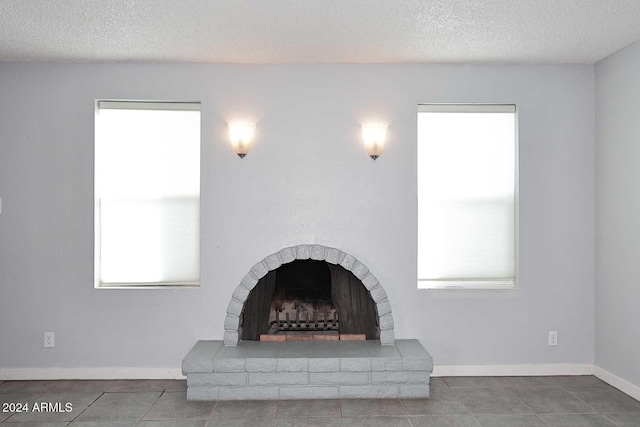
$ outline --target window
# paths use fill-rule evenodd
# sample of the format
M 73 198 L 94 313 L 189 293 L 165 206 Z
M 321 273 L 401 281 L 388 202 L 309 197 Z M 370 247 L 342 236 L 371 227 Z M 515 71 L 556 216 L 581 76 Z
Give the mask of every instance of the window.
M 517 153 L 515 105 L 420 105 L 418 111 L 418 288 L 508 288 L 514 286 L 516 266 L 516 187 Z
M 200 103 L 97 101 L 95 136 L 95 281 L 98 287 L 198 286 L 200 277 Z

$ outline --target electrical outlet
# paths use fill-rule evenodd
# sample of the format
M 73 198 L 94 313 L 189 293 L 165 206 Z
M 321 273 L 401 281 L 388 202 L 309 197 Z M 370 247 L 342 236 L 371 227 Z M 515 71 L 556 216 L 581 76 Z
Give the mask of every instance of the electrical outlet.
M 52 332 L 45 332 L 44 335 L 44 347 L 47 348 L 52 348 L 55 346 L 54 339 L 54 333 Z
M 556 331 L 549 331 L 548 336 L 548 345 L 551 346 L 557 346 L 558 344 L 558 332 Z

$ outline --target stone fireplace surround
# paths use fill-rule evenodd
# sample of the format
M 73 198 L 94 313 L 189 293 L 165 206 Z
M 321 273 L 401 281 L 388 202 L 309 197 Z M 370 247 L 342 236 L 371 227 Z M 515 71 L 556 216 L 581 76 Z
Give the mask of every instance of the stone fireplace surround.
M 365 265 L 352 256 L 338 249 L 317 245 L 300 245 L 282 249 L 254 265 L 234 291 L 228 307 L 225 321 L 224 341 L 199 341 L 183 360 L 182 369 L 187 378 L 187 400 L 250 400 L 291 399 L 373 398 L 415 398 L 430 397 L 429 383 L 433 365 L 431 357 L 418 340 L 395 340 L 391 307 L 384 289 Z M 341 266 L 360 280 L 368 291 L 376 306 L 381 339 L 355 342 L 351 341 L 272 342 L 240 341 L 243 306 L 251 291 L 262 277 L 284 264 L 307 259 L 322 261 Z

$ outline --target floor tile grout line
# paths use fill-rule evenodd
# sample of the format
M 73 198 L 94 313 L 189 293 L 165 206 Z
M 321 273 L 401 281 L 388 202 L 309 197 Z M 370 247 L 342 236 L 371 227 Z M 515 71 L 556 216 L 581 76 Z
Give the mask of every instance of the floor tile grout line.
M 70 423 L 74 421 L 83 413 L 89 408 L 99 399 L 107 392 L 104 391 L 100 393 L 98 397 L 91 402 L 90 403 L 90 404 L 77 415 L 68 423 Z
M 217 399 L 214 403 L 207 419 L 207 423 L 204 425 L 208 424 L 208 421 L 212 419 L 214 415 L 215 411 L 216 407 L 217 408 L 220 401 L 218 400 Z M 185 394 L 186 396 L 186 391 Z
M 494 389 L 496 388 L 486 387 L 450 387 L 453 391 L 455 395 L 455 399 L 461 404 L 464 409 L 468 411 L 468 414 L 472 415 L 478 424 L 479 424 L 479 422 L 476 417 L 479 415 L 500 415 L 498 414 L 477 414 L 473 412 L 471 408 L 467 407 L 463 401 L 461 400 L 457 394 L 455 394 L 455 390 L 456 388 L 460 389 L 461 388 L 472 389 L 485 388 Z
M 509 393 L 516 398 L 516 400 L 520 402 L 525 408 L 530 410 L 532 414 L 537 415 L 535 410 L 524 402 L 524 400 L 523 400 L 510 390 L 509 390 L 505 388 L 502 389 Z
M 470 413 L 471 417 L 474 419 L 475 423 L 479 426 L 481 426 L 480 420 L 478 419 L 478 415 Z M 468 408 L 465 407 L 467 410 Z M 464 404 L 462 405 L 464 406 Z
M 600 413 L 605 419 L 609 421 L 616 426 L 620 427 L 620 424 L 619 424 L 614 420 L 610 418 L 605 414 L 607 413 Z
M 559 388 L 567 392 L 573 398 L 577 400 L 588 408 L 592 410 L 594 412 L 559 412 L 543 413 L 539 413 L 535 411 L 533 412 L 537 415 L 568 415 L 587 414 L 600 413 L 596 409 L 589 405 L 585 402 L 580 399 L 576 396 L 572 394 L 567 390 L 562 387 Z
M 146 416 L 153 407 L 160 399 L 165 393 L 166 392 L 166 388 L 162 390 L 160 394 L 148 408 L 146 412 L 143 415 L 138 421 L 139 422 L 143 421 Z
M 476 419 L 475 416 L 470 408 L 465 405 L 459 397 L 459 396 L 456 395 L 454 396 L 456 401 L 460 403 L 465 410 Z M 475 421 L 479 423 L 477 420 Z M 453 393 L 455 394 L 455 392 Z
M 605 419 L 605 420 L 609 422 L 615 426 L 619 427 L 619 425 L 614 421 L 606 417 L 605 413 L 597 412 L 599 413 L 590 413 L 570 414 L 542 414 L 545 415 L 549 416 L 564 415 L 575 415 L 594 416 L 598 416 Z M 550 425 L 545 422 L 543 418 L 541 418 L 543 422 L 547 425 Z
M 543 414 L 538 414 L 535 413 L 531 414 L 472 414 L 473 417 L 479 426 L 483 426 L 478 418 L 480 416 L 506 417 L 515 417 L 519 416 L 526 417 L 533 417 L 537 419 L 541 422 L 546 426 L 548 426 L 548 424 L 539 416 Z
M 551 427 L 553 426 L 549 426 L 551 425 L 547 423 L 543 418 L 538 416 L 538 419 L 542 420 L 540 421 L 546 426 Z
M 592 409 L 598 413 L 600 413 L 600 411 L 590 405 L 585 401 L 582 399 L 577 395 L 575 394 L 578 392 L 573 392 L 570 390 L 564 387 L 561 387 L 566 391 L 570 394 L 570 395 L 584 404 L 588 407 Z

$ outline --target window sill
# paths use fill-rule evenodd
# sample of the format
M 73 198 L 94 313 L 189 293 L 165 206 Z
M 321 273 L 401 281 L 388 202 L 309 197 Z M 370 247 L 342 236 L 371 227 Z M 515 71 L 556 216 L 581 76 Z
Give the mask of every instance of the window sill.
M 437 290 L 455 290 L 459 289 L 464 290 L 506 290 L 515 288 L 515 279 L 489 279 L 487 280 L 418 280 L 417 285 L 418 289 Z
M 181 284 L 177 283 L 157 284 L 150 284 L 146 285 L 138 284 L 115 284 L 111 285 L 99 284 L 93 287 L 94 289 L 101 290 L 121 290 L 125 289 L 130 290 L 138 290 L 142 289 L 146 290 L 157 289 L 200 289 L 200 282 L 196 283 L 187 283 Z

